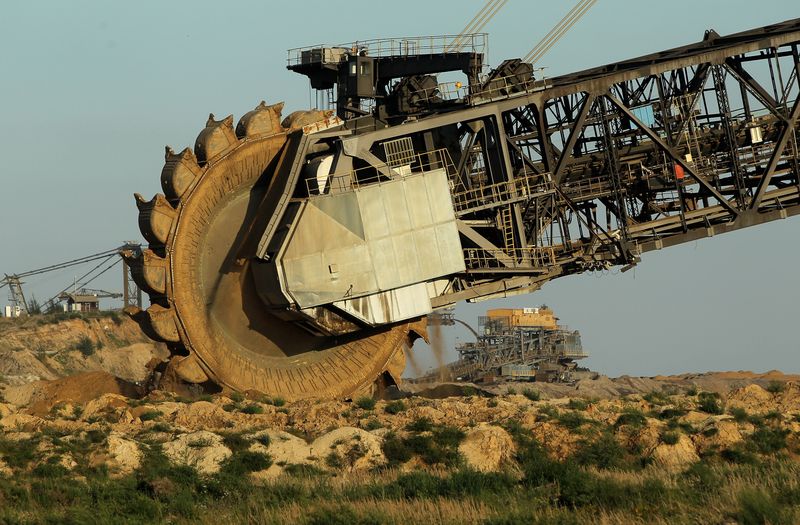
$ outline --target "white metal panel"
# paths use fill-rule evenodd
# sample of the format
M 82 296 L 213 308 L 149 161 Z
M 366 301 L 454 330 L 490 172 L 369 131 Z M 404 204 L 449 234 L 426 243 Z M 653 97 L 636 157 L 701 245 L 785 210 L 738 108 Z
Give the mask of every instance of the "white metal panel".
M 391 234 L 397 234 L 407 232 L 411 230 L 411 222 L 406 203 L 405 190 L 405 186 L 404 182 L 409 179 L 402 179 L 392 182 L 374 186 L 370 189 L 379 193 L 382 197 Z
M 384 239 L 390 235 L 390 230 L 386 212 L 386 208 L 381 195 L 380 191 L 360 191 L 357 195 L 363 223 L 364 227 L 365 239 L 371 241 L 378 239 Z
M 432 311 L 426 283 L 418 284 L 359 298 L 336 302 L 334 306 L 359 319 L 366 323 L 373 325 L 392 323 L 407 319 L 426 315 Z
M 411 225 L 414 230 L 433 224 L 433 219 L 431 209 L 431 205 L 428 198 L 427 183 L 428 177 L 434 174 L 429 174 L 425 177 L 411 177 L 404 180 L 406 202 L 408 211 L 411 221 Z
M 445 170 L 436 170 L 359 188 L 353 192 L 312 197 L 294 226 L 278 264 L 283 274 L 284 292 L 303 308 L 340 301 L 347 296 L 351 302 L 360 297 L 358 311 L 368 312 L 380 307 L 390 312 L 384 317 L 399 320 L 402 315 L 417 316 L 424 308 L 413 303 L 421 296 L 430 297 L 425 282 L 465 270 L 463 256 Z M 410 288 L 421 283 L 415 292 L 385 293 L 394 290 Z M 391 307 L 384 306 L 387 300 L 393 301 Z

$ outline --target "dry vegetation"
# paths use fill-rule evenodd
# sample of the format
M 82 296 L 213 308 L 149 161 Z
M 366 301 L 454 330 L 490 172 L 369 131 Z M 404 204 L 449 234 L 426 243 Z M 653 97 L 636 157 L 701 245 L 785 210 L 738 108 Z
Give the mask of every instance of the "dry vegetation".
M 5 523 L 326 523 L 698 523 L 791 524 L 800 521 L 800 384 L 776 382 L 765 387 L 750 385 L 727 393 L 660 391 L 607 400 L 581 398 L 541 399 L 534 388 L 500 396 L 472 396 L 436 400 L 417 397 L 396 401 L 293 402 L 257 395 L 208 396 L 189 401 L 158 391 L 139 401 L 110 393 L 85 403 L 56 403 L 46 413 L 0 404 L 0 522 Z

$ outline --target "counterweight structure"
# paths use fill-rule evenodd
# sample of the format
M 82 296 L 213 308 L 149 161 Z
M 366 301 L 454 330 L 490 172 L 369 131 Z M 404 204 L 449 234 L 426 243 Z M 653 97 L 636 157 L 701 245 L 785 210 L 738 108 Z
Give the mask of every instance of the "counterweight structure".
M 287 68 L 305 75 L 333 109 L 294 113 L 281 121 L 281 107 L 262 104 L 239 120 L 210 118 L 192 150 L 168 151 L 161 181 L 165 192 L 148 201 L 137 195 L 140 227 L 150 247 L 129 257 L 134 276 L 153 304 L 147 311 L 129 310 L 149 334 L 172 345 L 174 374 L 183 380 L 279 394 L 289 398 L 351 396 L 399 380 L 403 367 L 403 348 L 424 332 L 425 315 L 458 302 L 527 294 L 558 277 L 618 266 L 626 270 L 639 263 L 642 253 L 796 215 L 800 210 L 800 169 L 797 134 L 800 111 L 800 19 L 726 36 L 708 30 L 702 42 L 556 78 L 534 78 L 532 65 L 514 58 L 485 73 L 485 35 L 460 35 L 457 50 L 450 47 L 453 37 L 390 39 L 291 50 Z M 442 84 L 439 73 L 463 73 L 462 83 Z

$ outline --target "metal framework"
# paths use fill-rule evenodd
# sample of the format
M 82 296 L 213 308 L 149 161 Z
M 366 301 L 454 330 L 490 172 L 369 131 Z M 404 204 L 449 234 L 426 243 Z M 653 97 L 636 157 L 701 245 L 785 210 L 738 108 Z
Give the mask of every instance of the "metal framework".
M 531 292 L 552 278 L 620 265 L 626 270 L 639 262 L 642 253 L 795 215 L 800 211 L 800 191 L 797 131 L 800 112 L 800 57 L 800 19 L 722 38 L 711 30 L 696 44 L 544 81 L 509 79 L 500 90 L 495 83 L 472 84 L 467 95 L 454 101 L 432 100 L 427 109 L 401 126 L 382 127 L 371 117 L 347 120 L 341 130 L 304 137 L 305 152 L 330 139 L 341 139 L 342 147 L 335 164 L 340 168 L 357 164 L 379 175 L 386 161 L 381 144 L 409 136 L 419 151 L 446 147 L 452 159 L 451 185 L 467 270 L 451 279 L 445 291 L 432 301 L 435 308 L 461 301 Z

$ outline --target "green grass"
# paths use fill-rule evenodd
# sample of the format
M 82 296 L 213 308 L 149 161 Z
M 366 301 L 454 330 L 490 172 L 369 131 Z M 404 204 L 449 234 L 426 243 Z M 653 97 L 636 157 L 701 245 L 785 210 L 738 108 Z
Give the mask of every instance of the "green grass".
M 522 395 L 526 397 L 528 399 L 532 401 L 539 401 L 541 398 L 541 394 L 539 391 L 528 388 L 526 388 L 522 391 Z
M 567 407 L 568 409 L 575 410 L 583 411 L 587 409 L 589 405 L 589 402 L 585 400 L 577 398 L 573 398 L 568 401 Z
M 171 465 L 156 445 L 145 448 L 144 464 L 136 474 L 113 480 L 101 471 L 86 474 L 81 480 L 74 480 L 56 462 L 36 462 L 28 473 L 0 480 L 0 523 L 291 523 L 445 523 L 439 516 L 450 516 L 450 522 L 508 524 L 656 523 L 725 523 L 790 525 L 800 519 L 800 466 L 794 462 L 763 460 L 754 465 L 727 464 L 711 457 L 680 473 L 668 474 L 661 469 L 628 471 L 629 464 L 620 461 L 609 434 L 594 453 L 564 461 L 553 460 L 529 432 L 516 425 L 508 426 L 517 444 L 518 473 L 483 473 L 455 466 L 448 472 L 419 470 L 403 473 L 391 469 L 341 480 L 311 466 L 285 465 L 286 476 L 264 487 L 250 482 L 249 473 L 269 467 L 270 457 L 237 448 L 218 474 L 203 477 L 190 468 Z M 442 443 L 455 444 L 460 436 L 449 427 L 433 427 Z
M 264 411 L 263 407 L 257 404 L 250 404 L 246 406 L 244 406 L 241 410 L 241 412 L 247 414 L 262 414 Z
M 396 400 L 390 402 L 385 405 L 384 411 L 389 414 L 397 414 L 402 412 L 406 410 L 406 404 L 401 400 Z
M 355 406 L 363 410 L 369 411 L 374 410 L 376 404 L 376 400 L 371 397 L 364 396 L 360 397 L 354 401 Z
M 95 353 L 95 349 L 101 346 L 99 342 L 96 348 L 95 343 L 87 336 L 82 336 L 74 345 L 74 349 L 79 351 L 84 357 L 89 357 Z
M 617 428 L 625 426 L 635 428 L 642 428 L 647 424 L 646 417 L 644 413 L 637 409 L 627 408 L 619 415 L 614 425 Z
M 157 410 L 148 410 L 139 415 L 139 419 L 144 422 L 145 421 L 149 421 L 157 419 L 163 415 L 163 413 Z
M 769 392 L 775 394 L 781 393 L 781 392 L 785 391 L 786 385 L 784 381 L 771 380 L 765 388 Z
M 674 445 L 678 443 L 679 439 L 679 433 L 672 431 L 665 431 L 660 435 L 661 442 L 667 445 Z
M 796 523 L 791 520 L 787 511 L 781 508 L 781 507 L 770 494 L 760 489 L 752 488 L 748 488 L 741 491 L 738 495 L 738 509 L 736 513 L 737 520 L 743 525 L 762 525 L 764 524 L 777 525 Z
M 742 423 L 748 420 L 749 416 L 747 412 L 744 408 L 737 407 L 733 408 L 730 408 L 728 412 L 733 418 L 737 423 Z
M 230 396 L 230 399 L 236 403 L 240 403 L 244 401 L 245 397 L 241 392 L 235 391 L 237 392 L 232 392 Z
M 419 457 L 426 465 L 441 465 L 449 467 L 453 467 L 460 464 L 462 459 L 458 451 L 458 447 L 465 437 L 465 433 L 458 428 L 446 425 L 434 425 L 425 419 L 414 421 L 408 428 L 412 429 L 410 435 L 402 437 L 393 432 L 385 435 L 382 449 L 390 466 L 395 466 L 406 462 L 415 457 Z
M 431 431 L 433 428 L 433 423 L 429 418 L 425 417 L 421 417 L 416 419 L 410 423 L 405 427 L 407 431 L 416 432 L 422 432 Z
M 698 409 L 703 412 L 714 415 L 724 414 L 724 409 L 721 402 L 720 396 L 718 393 L 710 392 L 702 392 L 698 394 Z

